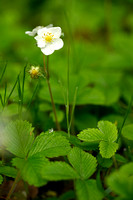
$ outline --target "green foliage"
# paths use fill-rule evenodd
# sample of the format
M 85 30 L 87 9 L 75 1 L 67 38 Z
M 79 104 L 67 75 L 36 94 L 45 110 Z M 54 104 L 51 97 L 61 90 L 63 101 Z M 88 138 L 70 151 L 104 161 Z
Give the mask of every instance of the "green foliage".
M 79 174 L 80 178 L 84 180 L 89 178 L 96 170 L 97 162 L 95 157 L 90 154 L 85 152 L 79 148 L 75 147 L 69 152 L 68 157 L 69 161 L 73 167 L 77 172 Z
M 6 148 L 9 151 L 15 155 L 21 158 L 25 158 L 28 154 L 32 144 L 34 140 L 33 127 L 32 129 L 31 124 L 25 121 L 20 120 L 16 120 L 16 121 L 9 123 L 9 124 L 5 129 L 3 133 L 3 144 Z
M 42 173 L 43 178 L 47 179 L 48 180 L 55 180 L 53 181 L 62 180 L 76 179 L 80 178 L 79 177 L 78 173 L 68 164 L 64 162 L 59 161 L 61 162 L 59 162 L 55 161 L 57 162 L 52 162 L 48 163 L 45 167 L 44 165 Z
M 15 178 L 17 174 L 17 170 L 15 168 L 7 166 L 0 166 L 0 174 L 10 177 Z
M 58 135 L 58 132 L 45 132 L 47 133 L 42 133 L 38 136 L 36 138 L 33 145 L 30 150 L 29 155 L 30 156 L 34 155 L 41 154 L 44 156 L 49 157 L 55 157 L 65 155 L 70 151 L 70 147 L 69 142 L 64 136 L 60 135 Z
M 105 168 L 110 168 L 112 166 L 113 162 L 111 158 L 110 159 L 104 158 L 99 154 L 98 153 L 97 160 L 99 164 L 100 165 Z
M 96 181 L 92 179 L 88 180 L 76 180 L 75 185 L 77 195 L 78 199 L 79 200 L 88 200 L 86 199 L 93 200 L 101 200 L 103 199 L 103 195 L 102 194 L 97 187 Z
M 129 125 L 124 126 L 122 130 L 122 135 L 124 139 L 125 142 L 132 147 L 133 147 L 133 124 L 129 124 Z
M 30 185 L 34 185 L 38 187 L 46 184 L 47 182 L 46 180 L 42 178 L 41 173 L 41 168 L 42 170 L 44 166 L 47 165 L 48 161 L 46 158 L 39 156 L 41 157 L 37 156 L 33 156 L 29 158 L 25 160 L 25 159 L 18 158 L 14 158 L 12 161 L 13 165 L 17 167 L 20 171 L 21 176 L 23 180 L 27 181 Z
M 100 153 L 104 158 L 109 158 L 113 156 L 118 148 L 118 144 L 115 142 L 117 138 L 117 129 L 115 125 L 110 122 L 106 121 L 99 121 L 98 124 L 98 128 L 100 129 L 94 128 L 96 129 L 92 128 L 86 129 L 80 132 L 80 134 L 78 134 L 78 138 L 84 141 L 92 142 L 96 142 L 99 143 L 99 147 Z
M 120 171 L 116 171 L 111 174 L 107 179 L 107 182 L 112 191 L 114 191 L 118 196 L 119 194 L 119 199 L 122 200 L 132 200 L 133 194 L 133 189 L 132 191 L 133 185 L 133 163 L 131 163 L 133 162 L 129 163 L 123 166 L 118 170 Z

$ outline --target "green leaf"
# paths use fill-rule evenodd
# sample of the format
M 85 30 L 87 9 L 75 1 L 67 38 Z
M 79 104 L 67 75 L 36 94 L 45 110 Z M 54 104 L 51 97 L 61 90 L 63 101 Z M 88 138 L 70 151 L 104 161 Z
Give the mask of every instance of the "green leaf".
M 133 162 L 129 163 L 123 166 L 118 170 L 112 173 L 107 179 L 107 183 L 108 185 L 111 189 L 112 190 L 123 199 L 127 199 L 127 200 L 131 199 L 132 200 L 133 194 L 133 188 L 132 190 L 133 186 Z
M 68 164 L 64 162 L 59 162 L 55 161 L 57 162 L 51 162 L 49 163 L 43 168 L 42 175 L 45 179 L 53 181 L 63 180 L 78 179 L 79 177 L 79 176 L 75 170 Z
M 23 180 L 27 181 L 30 185 L 33 185 L 39 187 L 46 184 L 48 182 L 44 179 L 43 179 L 41 175 L 41 171 L 46 164 L 47 166 L 48 160 L 46 158 L 39 156 L 33 156 L 27 159 L 27 160 L 19 158 L 14 158 L 12 161 L 13 165 L 17 167 L 20 171 L 21 175 L 23 179 Z
M 117 138 L 117 132 L 118 132 L 115 124 L 112 123 L 108 121 L 99 121 L 98 123 L 98 127 L 100 131 L 104 134 L 104 139 L 109 141 L 110 142 L 114 142 Z
M 55 157 L 65 155 L 69 152 L 71 148 L 70 147 L 69 141 L 64 136 L 60 135 L 58 135 L 58 132 L 45 132 L 47 133 L 42 133 L 36 138 L 34 143 L 30 151 L 29 156 L 31 156 L 37 154 L 43 154 L 44 156 L 51 157 Z
M 84 140 L 82 141 L 92 142 L 96 142 L 97 141 L 98 142 L 102 140 L 103 140 L 104 135 L 102 135 L 104 134 L 97 129 L 95 128 L 89 128 L 87 129 L 86 129 L 80 132 L 81 133 L 77 135 L 79 139 Z
M 133 147 L 133 124 L 129 124 L 129 125 L 124 126 L 122 130 L 122 135 L 124 139 L 124 140 L 129 146 Z
M 69 152 L 68 157 L 68 158 L 73 167 L 77 172 L 81 178 L 82 179 L 88 179 L 96 170 L 97 162 L 95 157 L 88 153 L 87 153 L 80 149 L 76 147 L 75 147 Z
M 15 178 L 17 174 L 17 170 L 15 168 L 7 166 L 0 166 L 0 174 L 2 174 L 9 177 Z
M 100 154 L 98 154 L 97 159 L 98 163 L 103 167 L 106 168 L 110 168 L 113 163 L 112 159 L 103 158 Z
M 87 142 L 95 142 L 99 143 L 100 152 L 102 156 L 102 157 L 106 158 L 110 158 L 115 153 L 118 148 L 118 144 L 114 142 L 117 138 L 117 129 L 115 125 L 110 122 L 106 121 L 99 121 L 98 124 L 99 131 L 98 129 L 91 128 L 81 131 L 79 135 L 78 133 L 79 140 L 80 139 Z
M 76 192 L 78 199 L 79 200 L 101 200 L 103 199 L 103 195 L 97 187 L 96 182 L 95 180 L 91 179 L 89 180 L 76 180 L 75 185 Z
M 127 163 L 128 161 L 126 158 L 119 154 L 115 154 L 115 159 L 119 162 L 123 163 Z
M 3 178 L 0 174 L 0 184 L 2 184 L 3 180 Z
M 103 158 L 111 158 L 115 153 L 118 148 L 118 144 L 114 142 L 114 143 L 111 142 L 101 141 L 99 145 L 100 150 L 100 154 L 101 154 Z
M 9 151 L 15 155 L 19 157 L 24 158 L 26 157 L 30 149 L 34 139 L 33 128 L 32 128 L 30 123 L 26 121 L 18 120 L 14 121 L 13 123 L 13 121 L 6 127 L 3 134 L 4 134 L 3 144 L 6 148 Z

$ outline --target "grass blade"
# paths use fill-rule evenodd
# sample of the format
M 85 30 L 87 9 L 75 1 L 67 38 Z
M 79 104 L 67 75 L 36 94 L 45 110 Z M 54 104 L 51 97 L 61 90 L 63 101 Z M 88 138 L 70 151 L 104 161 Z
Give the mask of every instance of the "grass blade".
M 33 92 L 33 94 L 27 107 L 27 110 L 29 110 L 31 104 L 33 99 L 36 94 L 39 87 L 39 80 Z
M 6 63 L 2 72 L 0 79 L 0 84 L 2 80 L 6 70 L 7 64 L 8 63 Z

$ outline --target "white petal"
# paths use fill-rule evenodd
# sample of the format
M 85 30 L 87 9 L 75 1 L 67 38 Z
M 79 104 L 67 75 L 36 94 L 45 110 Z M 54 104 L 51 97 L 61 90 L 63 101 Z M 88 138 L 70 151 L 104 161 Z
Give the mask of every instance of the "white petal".
M 43 40 L 37 40 L 37 46 L 40 48 L 44 48 L 46 46 L 46 42 Z
M 43 28 L 43 26 L 38 26 L 31 31 L 26 31 L 25 34 L 28 34 L 30 36 L 35 36 L 36 35 L 38 30 Z
M 36 34 L 31 31 L 27 31 L 24 33 L 30 36 L 34 36 Z
M 45 27 L 47 28 L 49 28 L 53 27 L 53 24 L 50 24 Z
M 44 36 L 44 33 L 47 34 L 49 28 L 44 27 L 44 28 L 38 30 L 37 33 L 39 36 Z
M 61 35 L 61 28 L 59 27 L 51 27 L 53 28 L 49 28 L 48 31 L 49 32 L 53 34 L 54 36 L 54 38 L 59 38 Z
M 48 55 L 52 54 L 54 51 L 53 47 L 52 49 L 51 46 L 52 45 L 48 45 L 44 48 L 41 48 L 41 52 L 42 50 L 43 54 Z
M 59 39 L 54 39 L 52 44 L 51 45 L 54 50 L 58 50 L 62 48 L 64 44 L 62 39 L 58 38 Z

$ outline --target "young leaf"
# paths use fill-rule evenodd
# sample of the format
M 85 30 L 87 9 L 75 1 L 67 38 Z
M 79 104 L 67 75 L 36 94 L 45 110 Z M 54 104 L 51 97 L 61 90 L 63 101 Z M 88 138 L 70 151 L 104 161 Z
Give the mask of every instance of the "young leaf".
M 64 162 L 59 162 L 55 161 L 57 162 L 51 162 L 49 163 L 45 166 L 44 167 L 42 171 L 42 174 L 43 178 L 47 179 L 48 180 L 54 181 L 63 180 L 78 179 L 79 177 L 79 176 L 75 170 L 68 164 Z
M 34 143 L 30 151 L 29 156 L 40 154 L 42 154 L 47 157 L 55 157 L 65 155 L 69 152 L 71 148 L 70 147 L 69 141 L 63 136 L 59 135 L 55 132 L 50 132 L 52 133 L 47 132 L 46 133 L 42 133 L 36 138 Z
M 114 142 L 114 143 L 111 142 L 101 141 L 99 145 L 100 153 L 101 154 L 103 158 L 111 158 L 115 153 L 118 148 L 118 144 Z
M 15 121 L 10 123 L 5 129 L 3 135 L 4 135 L 3 144 L 6 148 L 9 151 L 15 155 L 19 157 L 24 158 L 26 157 L 29 151 L 34 140 L 33 128 L 32 128 L 30 123 L 26 121 L 18 120 Z
M 2 184 L 3 180 L 3 178 L 0 174 L 0 184 Z
M 95 128 L 89 128 L 87 129 L 86 129 L 80 132 L 80 134 L 78 134 L 78 138 L 84 141 L 91 142 L 96 142 L 97 141 L 98 142 L 102 140 L 103 140 L 104 135 L 102 135 L 104 134 L 97 129 Z
M 88 180 L 76 180 L 75 185 L 76 192 L 78 199 L 79 200 L 101 200 L 103 199 L 103 195 L 97 187 L 96 181 L 92 179 Z
M 68 157 L 68 158 L 73 167 L 77 172 L 80 175 L 81 179 L 87 179 L 95 172 L 97 164 L 96 158 L 90 154 L 85 152 L 79 148 L 75 147 L 69 152 Z
M 27 159 L 27 160 L 19 158 L 14 158 L 12 161 L 13 165 L 17 167 L 20 171 L 21 177 L 31 185 L 33 185 L 39 187 L 46 184 L 47 182 L 46 180 L 42 178 L 41 173 L 41 171 L 43 168 L 48 162 L 49 161 L 45 158 L 40 156 L 33 156 Z
M 116 126 L 110 122 L 106 121 L 99 121 L 98 124 L 98 128 L 100 129 L 94 129 L 92 128 L 84 130 L 79 134 L 78 135 L 79 139 L 80 139 L 87 142 L 96 142 L 100 143 L 99 146 L 101 155 L 105 158 L 109 158 L 114 155 L 114 154 L 118 148 L 118 144 L 115 142 L 117 138 L 117 131 L 118 133 Z
M 7 166 L 0 166 L 0 174 L 10 177 L 15 178 L 17 174 L 17 170 L 15 168 Z
M 118 132 L 115 124 L 112 123 L 108 121 L 99 121 L 98 123 L 98 127 L 100 131 L 104 134 L 104 139 L 110 141 L 108 142 L 112 142 L 116 141 L 117 137 L 117 132 Z

